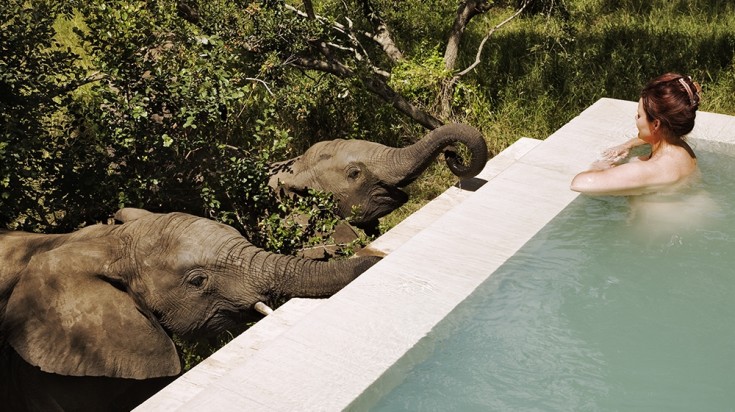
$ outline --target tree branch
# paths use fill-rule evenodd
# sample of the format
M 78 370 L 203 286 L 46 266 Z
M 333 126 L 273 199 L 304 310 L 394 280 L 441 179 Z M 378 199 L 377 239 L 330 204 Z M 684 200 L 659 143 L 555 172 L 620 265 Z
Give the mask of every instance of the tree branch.
M 69 92 L 87 84 L 99 81 L 105 79 L 107 75 L 98 71 L 94 73 L 83 79 L 81 79 L 66 85 L 64 87 L 58 88 L 54 94 L 50 97 L 55 97 Z
M 389 73 L 372 65 L 367 52 L 362 46 L 359 40 L 353 35 L 351 22 L 348 18 L 349 27 L 336 22 L 331 22 L 316 14 L 315 19 L 323 24 L 328 25 L 338 32 L 346 36 L 353 47 L 348 47 L 320 41 L 310 43 L 326 60 L 305 56 L 298 56 L 285 63 L 303 69 L 315 70 L 328 73 L 345 79 L 350 78 L 358 79 L 365 85 L 366 89 L 390 104 L 400 112 L 414 120 L 426 128 L 432 130 L 442 125 L 442 122 L 428 113 L 416 107 L 390 87 L 385 80 L 390 77 Z M 333 50 L 348 50 L 353 52 L 357 60 L 367 64 L 374 74 L 358 75 L 351 69 L 337 60 L 334 56 Z M 380 37 L 385 43 L 379 43 L 392 59 L 403 56 L 397 48 L 389 53 L 384 45 L 393 44 L 387 26 L 383 24 L 384 30 L 384 36 Z M 306 13 L 286 4 L 285 8 L 304 18 L 308 17 Z M 372 6 L 368 0 L 362 0 L 362 4 L 369 16 Z M 373 11 L 371 22 L 378 22 L 378 27 L 382 22 Z M 366 32 L 361 34 L 376 41 L 374 35 Z
M 332 74 L 341 78 L 358 78 L 365 85 L 366 89 L 379 97 L 391 105 L 400 112 L 414 120 L 429 130 L 440 127 L 443 123 L 426 112 L 421 110 L 413 105 L 401 95 L 397 93 L 378 75 L 359 77 L 350 69 L 338 62 L 327 62 L 322 60 L 304 57 L 300 57 L 293 60 L 292 65 L 304 69 L 308 69 L 320 71 Z
M 400 112 L 408 116 L 429 130 L 433 130 L 443 125 L 441 121 L 424 111 L 419 109 L 406 100 L 404 97 L 397 93 L 386 83 L 380 78 L 374 76 L 362 79 L 368 90 L 376 94 L 389 103 Z
M 498 24 L 491 29 L 483 39 L 480 44 L 477 51 L 475 61 L 468 67 L 455 75 L 455 77 L 460 77 L 465 75 L 476 67 L 481 61 L 481 55 L 485 44 L 495 31 L 499 29 L 506 24 L 522 13 L 523 11 L 529 3 L 529 0 L 525 0 L 522 5 L 515 13 Z
M 309 19 L 315 19 L 316 17 L 314 10 L 313 5 L 311 0 L 303 0 L 304 7 L 306 11 L 306 13 Z
M 449 70 L 454 70 L 456 64 L 460 41 L 464 30 L 472 17 L 485 12 L 489 10 L 490 6 L 489 2 L 479 1 L 467 1 L 460 5 L 445 53 L 445 67 Z M 469 67 L 446 80 L 442 86 L 442 90 L 439 99 L 441 110 L 441 116 L 444 118 L 449 117 L 451 113 L 451 101 L 455 87 L 460 78 L 474 69 L 481 61 L 481 55 L 485 44 L 494 32 L 522 13 L 525 8 L 529 4 L 530 0 L 520 0 L 522 3 L 521 7 L 512 15 L 500 23 L 493 27 L 483 39 L 479 45 L 475 60 Z
M 304 69 L 315 70 L 332 74 L 341 78 L 348 78 L 354 76 L 354 73 L 348 68 L 340 63 L 328 62 L 318 59 L 306 57 L 298 57 L 288 64 Z
M 273 92 L 271 90 L 266 82 L 260 79 L 247 77 L 246 76 L 245 80 L 257 82 L 261 83 L 264 87 L 268 93 L 269 95 L 274 96 Z
M 363 8 L 364 15 L 372 25 L 374 32 L 373 34 L 365 33 L 365 34 L 381 46 L 384 51 L 389 58 L 394 63 L 403 59 L 403 55 L 402 53 L 395 44 L 392 38 L 391 32 L 388 26 L 375 9 L 370 0 L 359 0 Z
M 387 25 L 383 22 L 382 30 L 377 33 L 361 32 L 361 35 L 374 41 L 380 45 L 392 61 L 397 61 L 403 58 L 403 55 L 393 42 Z M 346 18 L 350 26 L 346 26 L 337 22 L 330 22 L 325 18 L 315 14 L 314 18 L 323 24 L 331 26 L 334 30 L 346 36 L 353 45 L 355 54 L 362 57 L 367 58 L 368 56 L 359 40 L 353 34 L 351 21 Z M 309 18 L 308 14 L 290 5 L 287 4 L 283 6 L 288 10 L 291 11 L 304 18 Z M 358 53 L 357 48 L 361 49 L 363 53 Z

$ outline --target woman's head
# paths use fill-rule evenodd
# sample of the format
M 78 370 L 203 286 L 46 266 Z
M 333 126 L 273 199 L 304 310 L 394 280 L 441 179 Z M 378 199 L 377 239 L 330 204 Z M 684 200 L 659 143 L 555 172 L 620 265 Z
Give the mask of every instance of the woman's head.
M 693 129 L 697 110 L 699 106 L 701 87 L 689 77 L 674 73 L 667 73 L 650 81 L 642 90 L 640 96 L 643 109 L 649 122 L 659 121 L 660 126 L 663 130 L 665 138 L 678 140 Z

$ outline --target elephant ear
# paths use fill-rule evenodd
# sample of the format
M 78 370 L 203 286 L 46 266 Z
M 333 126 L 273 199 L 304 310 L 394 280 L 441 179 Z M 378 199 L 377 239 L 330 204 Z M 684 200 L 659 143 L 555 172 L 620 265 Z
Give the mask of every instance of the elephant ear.
M 113 267 L 121 260 L 122 242 L 109 237 L 67 243 L 60 247 L 33 257 L 23 272 L 9 299 L 2 333 L 16 352 L 28 362 L 46 372 L 74 376 L 102 376 L 139 379 L 176 375 L 182 370 L 174 344 L 159 324 L 130 297 L 121 273 L 114 273 Z
M 122 208 L 115 213 L 114 218 L 119 221 L 124 223 L 138 219 L 142 217 L 154 214 L 144 209 L 134 208 Z
M 309 188 L 315 187 L 316 183 L 313 179 L 313 175 L 304 171 L 303 161 L 303 155 L 289 161 L 287 166 L 283 166 L 278 174 L 276 174 L 269 184 L 282 196 L 284 190 L 286 194 L 305 194 Z

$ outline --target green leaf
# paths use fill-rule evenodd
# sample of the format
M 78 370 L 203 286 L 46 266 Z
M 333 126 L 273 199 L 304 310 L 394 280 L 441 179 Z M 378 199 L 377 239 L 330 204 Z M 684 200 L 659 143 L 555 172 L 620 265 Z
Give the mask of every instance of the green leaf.
M 196 125 L 194 123 L 195 119 L 196 121 L 195 115 L 191 115 L 189 116 L 188 116 L 183 126 L 183 128 L 189 128 L 196 129 Z
M 173 142 L 173 140 L 169 135 L 164 133 L 162 136 L 163 147 L 170 147 Z

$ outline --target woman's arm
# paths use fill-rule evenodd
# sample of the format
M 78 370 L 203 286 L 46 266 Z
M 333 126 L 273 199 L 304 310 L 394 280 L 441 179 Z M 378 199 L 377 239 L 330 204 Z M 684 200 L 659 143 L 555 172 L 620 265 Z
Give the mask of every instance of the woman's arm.
M 631 149 L 635 147 L 643 145 L 648 143 L 637 137 L 635 137 L 621 144 L 607 149 L 602 152 L 603 159 L 615 162 L 627 157 Z
M 617 166 L 612 165 L 606 169 L 593 168 L 601 162 L 596 162 L 591 170 L 582 172 L 575 176 L 571 183 L 571 190 L 591 195 L 626 195 L 639 194 L 652 191 L 669 182 L 662 180 L 662 175 L 658 170 L 658 166 L 648 162 L 639 162 L 627 163 Z

